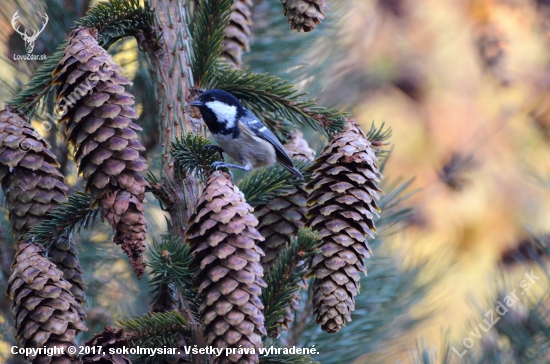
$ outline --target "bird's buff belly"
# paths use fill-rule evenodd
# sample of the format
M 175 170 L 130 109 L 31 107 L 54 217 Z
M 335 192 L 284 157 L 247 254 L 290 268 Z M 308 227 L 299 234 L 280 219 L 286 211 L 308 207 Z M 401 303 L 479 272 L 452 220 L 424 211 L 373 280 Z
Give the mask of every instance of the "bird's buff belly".
M 219 135 L 214 138 L 218 144 L 224 151 L 228 155 L 237 162 L 244 166 L 250 164 L 254 168 L 260 168 L 269 166 L 276 163 L 276 157 L 275 150 L 271 144 L 264 140 L 250 135 L 243 135 L 241 142 L 238 146 L 233 140 L 231 136 Z

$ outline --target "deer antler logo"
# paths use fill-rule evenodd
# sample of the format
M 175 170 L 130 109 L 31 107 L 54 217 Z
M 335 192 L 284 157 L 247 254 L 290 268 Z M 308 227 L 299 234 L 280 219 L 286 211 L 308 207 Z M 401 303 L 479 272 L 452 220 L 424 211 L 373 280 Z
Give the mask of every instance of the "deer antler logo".
M 13 16 L 11 23 L 14 30 L 19 34 L 20 34 L 25 42 L 25 46 L 27 53 L 31 54 L 34 48 L 35 42 L 40 33 L 43 31 L 47 24 L 49 19 L 47 14 L 45 14 L 44 19 L 46 20 L 41 24 L 43 24 L 42 29 L 38 30 L 34 30 L 32 35 L 27 35 L 27 29 L 23 32 L 19 31 L 19 27 L 17 24 L 17 20 L 19 17 L 18 10 Z

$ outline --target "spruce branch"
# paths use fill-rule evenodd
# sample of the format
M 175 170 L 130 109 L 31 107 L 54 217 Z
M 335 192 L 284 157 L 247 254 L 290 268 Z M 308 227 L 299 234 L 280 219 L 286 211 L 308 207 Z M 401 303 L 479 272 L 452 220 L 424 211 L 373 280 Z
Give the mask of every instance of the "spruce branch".
M 172 142 L 171 152 L 172 156 L 176 161 L 179 167 L 180 172 L 185 171 L 190 174 L 195 174 L 196 176 L 204 181 L 208 175 L 212 172 L 211 165 L 215 162 L 221 160 L 220 155 L 214 148 L 209 148 L 209 146 L 213 146 L 213 143 L 208 139 L 200 135 L 189 132 Z
M 57 48 L 56 52 L 43 63 L 34 74 L 30 82 L 10 100 L 5 103 L 8 105 L 13 105 L 21 114 L 32 114 L 33 109 L 43 97 L 47 95 L 53 89 L 52 80 L 53 82 L 52 73 L 63 55 L 64 51 L 68 44 L 68 42 L 64 40 Z
M 100 3 L 89 10 L 85 16 L 76 22 L 76 27 L 80 26 L 99 29 L 99 44 L 106 49 L 120 38 L 143 32 L 147 33 L 151 31 L 153 22 L 153 15 L 149 9 L 149 5 L 145 1 L 145 6 L 141 7 L 138 0 L 111 0 Z M 59 62 L 68 43 L 64 41 L 58 47 L 55 53 L 49 57 L 35 73 L 31 81 L 6 104 L 14 106 L 21 114 L 31 114 L 35 107 L 40 101 L 45 96 L 54 88 L 52 73 Z
M 269 269 L 264 277 L 267 287 L 262 289 L 261 299 L 264 305 L 265 325 L 269 336 L 273 337 L 277 335 L 277 331 L 278 321 L 283 317 L 291 298 L 295 292 L 299 290 L 299 282 L 304 279 L 308 269 L 309 261 L 317 251 L 320 244 L 317 234 L 308 228 L 303 228 L 298 231 L 297 237 L 293 237 L 284 250 L 282 250 L 277 260 Z
M 90 195 L 79 191 L 77 191 L 69 196 L 68 201 L 60 205 L 46 215 L 46 219 L 39 224 L 31 228 L 28 232 L 24 234 L 24 238 L 31 238 L 35 242 L 48 246 L 65 234 L 69 234 L 74 232 L 79 233 L 82 227 L 86 229 L 92 225 L 94 220 L 98 213 L 98 209 L 90 207 Z
M 222 50 L 222 41 L 225 35 L 225 29 L 229 23 L 230 11 L 233 1 L 231 0 L 205 0 L 201 2 L 195 16 L 195 22 L 190 26 L 191 44 L 191 65 L 196 87 L 202 87 L 208 84 L 217 71 L 218 65 L 218 59 Z
M 182 243 L 180 238 L 174 236 L 169 227 L 169 232 L 163 236 L 160 243 L 154 241 L 148 253 L 148 260 L 145 264 L 151 268 L 151 274 L 152 278 L 149 283 L 152 288 L 153 303 L 153 307 L 167 306 L 167 303 L 176 306 L 181 297 L 177 297 L 181 292 L 189 294 L 184 294 L 184 298 L 196 295 L 195 291 L 191 290 L 192 284 L 192 278 L 194 271 L 189 267 L 192 260 L 192 252 L 190 246 Z M 198 306 L 194 300 L 186 300 L 191 307 L 190 308 L 194 316 L 197 316 Z
M 375 218 L 374 222 L 377 227 L 378 235 L 379 237 L 386 236 L 403 227 L 402 226 L 396 229 L 392 229 L 403 223 L 414 214 L 413 208 L 402 203 L 418 192 L 417 190 L 408 191 L 411 185 L 414 181 L 415 178 L 405 181 L 399 178 L 393 181 L 386 180 L 381 183 L 381 188 L 385 193 L 377 204 L 382 211 L 380 216 Z
M 207 88 L 217 88 L 231 93 L 239 99 L 243 105 L 252 111 L 255 115 L 264 119 L 287 120 L 296 126 L 308 126 L 328 137 L 343 130 L 348 113 L 333 109 L 328 109 L 317 106 L 316 100 L 304 100 L 303 98 L 306 94 L 299 92 L 294 85 L 278 77 L 265 74 L 259 74 L 238 70 L 229 71 L 221 69 L 216 73 L 217 77 L 209 84 Z
M 185 319 L 179 312 L 174 310 L 165 313 L 157 312 L 158 313 L 151 312 L 133 319 L 121 319 L 117 321 L 117 325 L 121 327 L 125 330 L 123 338 L 129 341 L 134 346 L 155 347 L 172 346 L 179 335 L 188 336 L 190 329 L 188 323 Z
M 383 122 L 378 128 L 373 121 L 370 129 L 366 134 L 368 140 L 370 141 L 373 148 L 381 166 L 381 171 L 386 163 L 388 158 L 391 153 L 391 149 L 387 149 L 390 143 L 386 141 L 392 136 L 392 130 L 390 126 L 385 129 L 385 122 Z
M 383 146 L 390 144 L 386 142 L 392 135 L 392 130 L 390 126 L 385 129 L 385 121 L 378 128 L 373 121 L 370 129 L 366 134 L 367 138 L 371 143 L 374 148 L 379 148 Z
M 269 167 L 253 171 L 238 183 L 238 187 L 246 197 L 247 203 L 254 207 L 265 204 L 277 197 L 286 194 L 292 188 L 301 185 L 304 181 L 295 178 L 283 167 L 279 165 Z M 310 173 L 307 169 L 312 162 L 304 160 L 294 160 L 295 167 L 304 175 L 305 180 L 309 179 Z
M 148 170 L 147 174 L 145 177 L 147 182 L 150 185 L 146 187 L 145 191 L 152 193 L 159 202 L 160 206 L 163 210 L 167 210 L 174 203 L 168 190 L 155 175 L 151 170 Z
M 395 337 L 395 332 L 400 331 L 405 332 L 421 322 L 432 313 L 422 313 L 417 316 L 413 317 L 404 314 L 425 297 L 427 293 L 439 280 L 443 274 L 443 270 L 431 271 L 427 272 L 430 262 L 422 262 L 418 266 L 401 270 L 397 267 L 401 264 L 395 258 L 385 258 L 377 255 L 370 258 L 368 277 L 361 277 L 361 289 L 364 293 L 356 296 L 356 309 L 352 322 L 346 324 L 346 329 L 330 335 L 319 333 L 318 326 L 313 322 L 309 323 L 300 341 L 304 348 L 315 344 L 320 352 L 318 359 L 322 364 L 330 364 L 351 363 L 361 356 L 370 353 L 375 353 L 383 343 Z M 426 282 L 419 282 L 420 274 L 430 274 L 431 279 Z M 357 346 L 358 341 L 361 345 Z
M 139 0 L 108 0 L 110 1 L 101 2 L 96 6 L 90 9 L 85 16 L 76 22 L 76 27 L 80 26 L 88 28 L 96 28 L 99 32 L 98 42 L 102 47 L 107 48 L 122 37 L 136 34 L 140 32 L 150 33 L 154 23 L 154 17 L 147 0 L 142 7 Z

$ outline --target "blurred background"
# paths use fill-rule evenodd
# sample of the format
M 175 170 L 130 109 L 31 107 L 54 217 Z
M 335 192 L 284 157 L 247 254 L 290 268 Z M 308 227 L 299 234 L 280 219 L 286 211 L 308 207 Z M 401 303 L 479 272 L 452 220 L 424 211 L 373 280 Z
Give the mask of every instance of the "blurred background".
M 374 257 L 367 262 L 369 276 L 364 279 L 353 323 L 336 335 L 323 334 L 312 322 L 293 329 L 283 337 L 287 344 L 317 347 L 320 363 L 550 363 L 550 307 L 547 256 L 550 246 L 550 152 L 550 0 L 327 0 L 326 20 L 311 33 L 291 33 L 279 0 L 260 0 L 254 2 L 251 51 L 243 56 L 244 68 L 274 74 L 291 81 L 320 100 L 320 104 L 349 110 L 367 131 L 373 122 L 391 129 L 390 155 L 384 165 L 386 197 L 393 192 L 406 199 L 399 203 L 404 213 L 398 225 L 383 227 L 374 245 Z M 118 319 L 149 311 L 147 279 L 137 282 L 123 254 L 111 242 L 111 232 L 99 221 L 79 238 L 79 251 L 89 287 L 88 298 L 89 331 L 81 340 Z M 40 17 L 45 11 L 51 20 L 37 41 L 34 53 L 51 55 L 93 0 L 4 1 L 0 9 L 0 107 L 28 81 L 41 62 L 13 61 L 13 54 L 25 54 L 23 42 L 9 24 L 18 8 L 23 18 L 40 25 Z M 132 81 L 144 132 L 140 135 L 152 170 L 159 170 L 156 115 L 147 63 L 133 39 L 119 41 L 109 50 Z M 52 109 L 52 100 L 46 100 L 34 116 L 33 125 L 50 141 L 71 189 L 82 188 L 60 130 L 44 128 L 45 113 Z M 0 362 L 18 362 L 8 354 L 14 342 L 9 299 L 3 296 L 0 315 Z M 13 251 L 5 210 L 2 214 L 1 289 L 6 288 Z M 148 196 L 148 221 L 151 242 L 165 232 L 165 216 L 152 196 Z M 515 290 L 519 298 L 491 329 L 487 312 Z M 313 148 L 322 147 L 326 141 L 309 131 L 307 136 Z M 541 279 L 529 281 L 524 274 L 530 272 Z M 525 279 L 532 285 L 529 291 L 519 284 Z

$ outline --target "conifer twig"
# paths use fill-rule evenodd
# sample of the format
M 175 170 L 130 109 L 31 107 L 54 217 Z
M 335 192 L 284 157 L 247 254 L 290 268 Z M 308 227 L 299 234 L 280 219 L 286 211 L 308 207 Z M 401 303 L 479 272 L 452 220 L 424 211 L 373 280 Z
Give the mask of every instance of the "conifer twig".
M 208 139 L 201 135 L 190 132 L 172 142 L 171 154 L 177 163 L 181 173 L 184 169 L 188 174 L 195 174 L 204 181 L 208 175 L 212 172 L 211 165 L 215 162 L 221 160 L 220 155 L 214 148 L 208 148 L 213 146 L 213 143 Z
M 94 208 L 90 208 L 90 196 L 80 191 L 76 191 L 69 197 L 67 202 L 61 204 L 46 215 L 46 219 L 39 224 L 31 228 L 24 236 L 30 238 L 35 242 L 46 245 L 50 244 L 64 234 L 73 232 L 80 233 L 81 227 L 86 229 L 92 225 L 95 218 L 100 210 Z
M 292 188 L 302 184 L 304 181 L 293 177 L 285 168 L 279 165 L 275 165 L 267 168 L 255 170 L 250 173 L 238 183 L 239 188 L 246 198 L 248 204 L 254 207 L 260 205 L 266 204 L 275 198 L 288 192 Z M 295 160 L 294 162 L 296 167 L 304 176 L 306 180 L 310 177 L 310 173 L 307 169 L 312 162 L 305 160 Z
M 201 2 L 195 16 L 195 20 L 190 29 L 192 54 L 191 55 L 192 72 L 196 87 L 201 87 L 209 83 L 209 80 L 216 74 L 218 63 L 218 58 L 222 50 L 222 41 L 225 35 L 225 29 L 229 22 L 230 11 L 233 1 L 231 0 L 205 0 Z
M 190 300 L 187 298 L 196 296 L 196 291 L 191 289 L 192 285 L 192 278 L 194 271 L 189 267 L 192 259 L 192 252 L 190 246 L 182 243 L 180 239 L 173 235 L 169 223 L 169 233 L 163 235 L 160 243 L 154 242 L 150 248 L 146 264 L 151 268 L 151 274 L 152 278 L 149 283 L 152 288 L 153 302 L 153 307 L 159 307 L 168 302 L 173 306 L 177 306 L 177 302 L 183 298 L 186 304 L 194 317 L 198 317 L 198 304 L 195 299 Z M 171 297 L 166 297 L 165 294 L 175 295 Z M 178 296 L 183 293 L 183 297 Z
M 221 89 L 231 93 L 239 99 L 243 105 L 260 117 L 265 118 L 266 112 L 270 112 L 276 120 L 289 120 L 293 125 L 308 126 L 328 137 L 333 134 L 342 131 L 349 114 L 335 109 L 328 109 L 317 106 L 316 100 L 304 100 L 305 93 L 301 93 L 290 83 L 278 77 L 265 74 L 258 74 L 246 71 L 236 70 L 230 71 L 222 69 L 217 72 L 217 76 L 208 87 Z
M 304 277 L 308 269 L 309 261 L 317 251 L 320 244 L 316 233 L 308 228 L 304 228 L 298 231 L 297 237 L 293 237 L 285 249 L 281 251 L 277 260 L 270 268 L 264 276 L 264 280 L 267 284 L 267 288 L 263 288 L 261 298 L 264 305 L 265 325 L 269 336 L 276 335 L 278 322 L 283 316 L 293 294 L 300 289 L 298 285 Z
M 122 319 L 118 320 L 117 325 L 121 327 L 125 330 L 123 337 L 134 345 L 148 346 L 151 347 L 167 345 L 172 345 L 171 339 L 182 333 L 187 335 L 189 331 L 189 326 L 187 322 L 178 311 L 170 311 L 165 313 L 157 312 L 151 312 L 133 319 Z

